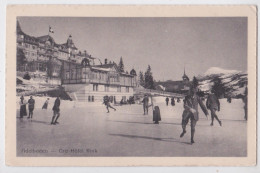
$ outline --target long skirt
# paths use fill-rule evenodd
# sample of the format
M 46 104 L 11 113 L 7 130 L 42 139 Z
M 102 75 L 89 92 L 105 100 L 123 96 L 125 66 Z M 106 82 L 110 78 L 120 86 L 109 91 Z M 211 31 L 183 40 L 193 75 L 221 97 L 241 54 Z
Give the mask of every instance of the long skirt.
M 48 105 L 48 103 L 44 103 L 44 106 L 43 104 L 42 109 L 47 109 Z
M 161 119 L 160 112 L 154 111 L 153 112 L 153 120 L 154 122 L 158 122 L 162 120 Z
M 27 116 L 26 105 L 21 105 L 20 108 L 20 118 L 23 118 L 23 116 Z

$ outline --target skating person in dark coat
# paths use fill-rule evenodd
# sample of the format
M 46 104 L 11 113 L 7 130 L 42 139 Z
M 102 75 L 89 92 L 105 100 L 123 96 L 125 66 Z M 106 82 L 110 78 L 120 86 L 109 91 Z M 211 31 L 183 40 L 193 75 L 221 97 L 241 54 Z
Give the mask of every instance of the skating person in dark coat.
M 201 108 L 206 116 L 207 118 L 208 112 L 200 97 L 196 94 L 197 90 L 197 88 L 195 87 L 191 87 L 191 88 L 188 95 L 185 97 L 184 104 L 184 110 L 182 116 L 182 127 L 183 131 L 180 136 L 181 137 L 183 137 L 186 132 L 186 125 L 187 125 L 189 120 L 190 120 L 191 126 L 191 144 L 195 143 L 194 140 L 195 128 L 196 124 L 199 119 L 198 105 L 200 105 Z
M 53 115 L 51 123 L 53 125 L 59 124 L 59 122 L 57 122 L 57 121 L 60 116 L 60 100 L 59 96 L 58 96 L 55 101 L 54 105 L 52 109 L 53 111 Z
M 214 93 L 210 93 L 207 99 L 206 103 L 207 109 L 209 109 L 211 112 L 211 124 L 209 125 L 213 126 L 214 118 L 217 120 L 220 125 L 221 126 L 222 126 L 222 122 L 221 122 L 216 114 L 216 111 L 220 111 L 220 103 L 217 97 Z
M 160 110 L 158 106 L 155 106 L 153 112 L 153 118 L 154 124 L 159 124 L 159 120 L 160 122 L 161 120 Z
M 169 98 L 167 96 L 166 100 L 166 104 L 168 107 Z
M 28 104 L 29 114 L 28 119 L 31 118 L 32 120 L 34 107 L 35 105 L 35 101 L 31 95 L 29 101 L 28 99 Z
M 171 105 L 174 106 L 175 104 L 175 100 L 172 96 L 171 101 Z
M 20 107 L 20 118 L 23 118 L 23 116 L 27 116 L 26 105 L 27 103 L 23 96 L 20 97 L 20 103 L 19 101 Z
M 49 100 L 49 98 L 47 98 L 47 99 L 42 107 L 42 109 L 47 109 Z
M 248 118 L 247 110 L 248 108 L 248 97 L 247 99 L 248 95 L 248 90 L 246 86 L 245 90 L 243 98 L 242 98 L 245 105 L 244 106 L 244 110 L 245 114 L 244 119 L 247 120 Z
M 113 110 L 116 111 L 116 109 L 110 105 L 110 101 L 108 96 L 104 96 L 103 101 L 103 102 L 105 105 L 107 109 L 107 113 L 109 113 L 109 108 L 115 109 Z
M 144 114 L 145 116 L 147 112 L 148 115 L 148 111 L 149 105 L 148 107 L 149 99 L 147 95 L 145 95 L 142 101 L 143 105 Z

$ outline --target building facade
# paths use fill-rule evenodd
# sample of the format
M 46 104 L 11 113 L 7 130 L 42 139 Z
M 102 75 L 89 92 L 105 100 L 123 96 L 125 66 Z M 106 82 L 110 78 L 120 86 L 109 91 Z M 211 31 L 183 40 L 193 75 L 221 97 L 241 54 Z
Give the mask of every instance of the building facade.
M 53 38 L 50 34 L 38 37 L 34 37 L 27 34 L 22 31 L 21 27 L 19 22 L 17 20 L 17 71 L 22 72 L 28 72 L 32 74 L 38 74 L 42 77 L 46 77 L 55 78 L 59 79 L 61 77 L 62 65 L 64 63 L 81 64 L 83 59 L 86 58 L 93 63 L 93 58 L 89 55 L 88 55 L 86 51 L 80 51 L 75 45 L 72 39 L 72 36 L 70 35 L 65 43 L 61 44 L 56 43 Z
M 134 87 L 137 86 L 135 73 L 131 74 L 124 73 L 120 72 L 115 62 L 110 64 L 99 65 L 89 66 L 91 65 L 82 66 L 75 68 L 71 68 L 67 63 L 64 67 L 64 70 L 62 82 L 65 89 L 70 95 L 74 100 L 82 101 L 87 102 L 102 102 L 104 96 L 109 96 L 111 102 L 115 103 L 126 102 L 134 95 Z
M 50 79 L 56 79 L 60 85 L 62 85 L 69 94 L 73 100 L 88 102 L 102 102 L 104 96 L 109 96 L 111 101 L 118 103 L 121 101 L 125 102 L 134 95 L 134 87 L 136 87 L 136 73 L 133 68 L 129 74 L 120 71 L 115 63 L 107 63 L 107 61 L 102 65 L 95 65 L 94 58 L 85 51 L 80 51 L 75 45 L 70 35 L 65 43 L 58 45 L 50 34 L 44 36 L 36 37 L 30 36 L 23 32 L 18 21 L 17 22 L 17 74 L 22 74 L 22 72 L 27 72 L 39 78 Z

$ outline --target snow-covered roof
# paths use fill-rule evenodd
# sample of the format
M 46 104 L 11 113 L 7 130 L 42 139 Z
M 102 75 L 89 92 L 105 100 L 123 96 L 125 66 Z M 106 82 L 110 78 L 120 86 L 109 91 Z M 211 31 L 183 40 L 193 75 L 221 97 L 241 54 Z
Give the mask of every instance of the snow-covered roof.
M 106 68 L 96 67 L 91 67 L 91 69 L 96 70 L 109 72 L 110 70 L 110 68 Z

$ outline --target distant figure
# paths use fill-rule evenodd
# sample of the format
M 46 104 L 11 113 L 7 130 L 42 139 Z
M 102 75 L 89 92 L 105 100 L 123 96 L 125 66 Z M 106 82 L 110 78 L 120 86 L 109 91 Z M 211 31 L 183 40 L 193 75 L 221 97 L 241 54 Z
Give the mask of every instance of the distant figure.
M 169 98 L 167 96 L 166 100 L 166 104 L 168 107 Z
M 174 106 L 175 104 L 175 100 L 172 96 L 171 101 L 171 105 Z
M 19 101 L 20 107 L 20 118 L 23 118 L 23 116 L 27 116 L 26 105 L 27 103 L 23 96 L 20 97 L 20 103 Z
M 153 112 L 153 118 L 154 124 L 159 124 L 159 120 L 160 122 L 161 120 L 160 110 L 158 106 L 155 106 Z
M 181 102 L 180 101 L 180 98 L 177 98 L 177 103 Z
M 28 80 L 32 79 L 31 78 L 28 72 L 26 72 L 23 78 L 23 79 Z
M 28 119 L 30 119 L 31 118 L 32 120 L 34 107 L 35 105 L 35 101 L 31 95 L 29 101 L 28 99 L 28 104 L 29 114 Z
M 109 113 L 109 108 L 115 109 L 113 110 L 116 111 L 116 109 L 110 105 L 110 101 L 108 96 L 104 96 L 103 101 L 103 105 L 104 103 L 107 109 L 107 113 Z
M 148 115 L 148 108 L 149 106 L 148 105 L 149 99 L 147 95 L 145 95 L 142 101 L 143 105 L 144 114 L 145 116 L 147 112 Z
M 231 103 L 232 101 L 231 97 L 228 97 L 227 100 L 228 103 Z
M 195 128 L 196 124 L 199 119 L 198 105 L 200 105 L 201 108 L 206 116 L 207 118 L 208 112 L 200 97 L 196 94 L 197 88 L 195 87 L 191 87 L 189 92 L 187 96 L 185 97 L 184 102 L 184 110 L 182 116 L 182 127 L 183 131 L 180 136 L 181 137 L 183 137 L 186 132 L 186 125 L 187 125 L 189 120 L 190 120 L 191 128 L 191 144 L 195 143 L 194 140 Z
M 42 109 L 47 109 L 49 100 L 49 98 L 47 98 L 47 99 L 42 107 Z
M 243 101 L 245 105 L 244 106 L 244 110 L 245 114 L 244 119 L 247 120 L 248 118 L 247 110 L 248 108 L 248 97 L 247 99 L 248 95 L 248 89 L 246 86 L 245 90 L 244 95 L 242 98 Z
M 60 116 L 60 100 L 59 96 L 58 96 L 55 101 L 54 105 L 52 109 L 53 111 L 53 115 L 51 123 L 51 125 L 55 125 L 60 123 L 58 122 L 57 121 Z
M 217 120 L 220 125 L 221 126 L 222 126 L 222 122 L 221 122 L 216 114 L 216 111 L 220 111 L 220 103 L 217 97 L 214 93 L 210 93 L 207 99 L 206 104 L 207 110 L 208 108 L 211 112 L 211 124 L 209 125 L 213 126 L 214 118 Z

